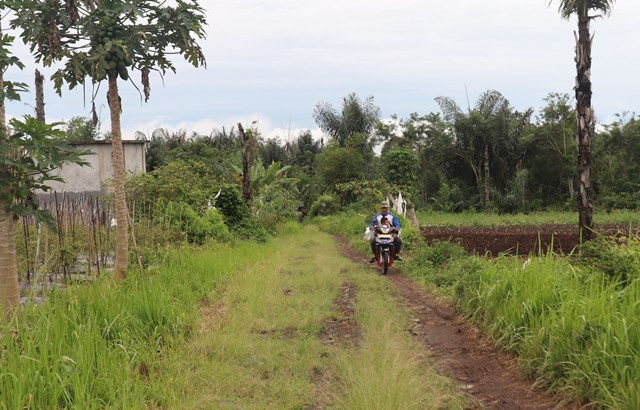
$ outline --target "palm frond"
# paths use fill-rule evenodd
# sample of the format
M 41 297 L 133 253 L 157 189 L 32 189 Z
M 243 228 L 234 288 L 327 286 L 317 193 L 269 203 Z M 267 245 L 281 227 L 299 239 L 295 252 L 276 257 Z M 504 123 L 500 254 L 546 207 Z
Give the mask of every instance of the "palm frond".
M 568 19 L 575 14 L 581 17 L 588 17 L 588 13 L 590 10 L 600 12 L 605 15 L 609 15 L 616 0 L 558 0 L 558 12 L 563 18 Z M 549 5 L 554 2 L 554 0 L 550 0 Z
M 484 118 L 488 118 L 493 116 L 508 109 L 510 104 L 508 100 L 499 92 L 495 90 L 487 90 L 481 95 L 476 103 L 475 110 Z
M 459 116 L 463 114 L 460 108 L 454 100 L 448 97 L 441 96 L 434 99 L 439 105 L 443 115 L 443 118 L 445 121 L 452 122 Z

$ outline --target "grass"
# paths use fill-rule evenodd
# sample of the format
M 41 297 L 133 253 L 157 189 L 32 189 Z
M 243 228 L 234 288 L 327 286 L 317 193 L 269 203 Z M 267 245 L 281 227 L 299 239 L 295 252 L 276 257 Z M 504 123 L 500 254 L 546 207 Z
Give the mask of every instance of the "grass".
M 123 284 L 116 285 L 106 277 L 91 286 L 71 287 L 64 291 L 52 294 L 46 301 L 39 305 L 32 303 L 23 307 L 12 323 L 1 323 L 0 386 L 0 408 L 145 408 L 155 399 L 149 396 L 147 381 L 161 352 L 181 342 L 193 333 L 197 315 L 198 302 L 215 288 L 226 282 L 241 267 L 264 257 L 265 249 L 248 243 L 233 248 L 224 246 L 200 253 L 198 258 L 193 258 L 193 250 L 173 251 L 158 270 L 147 276 L 131 274 Z
M 452 382 L 435 372 L 429 365 L 429 358 L 423 346 L 408 336 L 409 318 L 406 311 L 398 310 L 389 281 L 378 275 L 377 271 L 366 268 L 360 272 L 354 271 L 351 276 L 358 288 L 358 299 L 356 318 L 365 331 L 360 349 L 348 349 L 337 354 L 337 362 L 341 383 L 341 395 L 335 399 L 336 408 L 345 409 L 456 409 L 467 408 L 468 403 L 463 399 Z
M 429 367 L 425 355 L 407 334 L 408 316 L 396 305 L 387 282 L 370 270 L 357 266 L 340 256 L 332 237 L 310 226 L 269 246 L 269 256 L 239 273 L 225 290 L 220 299 L 205 310 L 199 334 L 181 349 L 164 358 L 157 378 L 153 381 L 156 391 L 163 391 L 162 408 L 299 408 L 318 406 L 350 409 L 391 408 L 463 408 L 464 403 L 449 381 L 435 374 Z M 319 335 L 328 320 L 341 317 L 333 302 L 340 295 L 340 286 L 346 279 L 357 284 L 356 319 L 364 338 L 359 345 L 323 344 Z
M 524 368 L 531 376 L 539 378 L 540 382 L 581 401 L 587 401 L 599 407 L 622 408 L 638 408 L 640 404 L 640 390 L 637 385 L 640 375 L 640 365 L 637 360 L 640 347 L 640 280 L 638 276 L 626 287 L 602 274 L 574 265 L 568 260 L 550 256 L 535 258 L 525 265 L 517 258 L 504 258 L 490 264 L 475 277 L 464 278 L 461 283 L 465 289 L 460 293 L 459 306 L 470 314 L 474 321 L 484 327 L 501 346 L 517 353 Z
M 0 324 L 0 408 L 185 408 L 243 408 L 252 409 L 330 407 L 349 409 L 390 408 L 463 408 L 466 403 L 449 380 L 438 375 L 428 366 L 428 357 L 405 330 L 411 326 L 406 312 L 397 304 L 388 283 L 371 269 L 356 265 L 342 257 L 333 238 L 314 227 L 292 223 L 285 226 L 280 237 L 263 243 L 246 242 L 233 246 L 211 243 L 205 248 L 182 248 L 170 252 L 154 270 L 143 275 L 132 273 L 119 285 L 104 277 L 89 286 L 77 286 L 55 293 L 41 304 L 27 303 L 11 323 Z M 358 290 L 355 302 L 355 319 L 363 339 L 358 344 L 322 343 L 321 328 L 341 316 L 334 303 L 345 280 L 354 283 Z

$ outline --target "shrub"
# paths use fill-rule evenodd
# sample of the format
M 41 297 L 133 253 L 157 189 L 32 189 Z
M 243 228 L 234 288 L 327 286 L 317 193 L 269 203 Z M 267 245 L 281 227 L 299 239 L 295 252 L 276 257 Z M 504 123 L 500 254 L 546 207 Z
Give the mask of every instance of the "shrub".
M 334 196 L 330 195 L 321 195 L 314 202 L 311 207 L 309 212 L 310 216 L 323 216 L 330 215 L 339 211 L 340 209 L 340 204 Z
M 444 241 L 438 241 L 429 246 L 425 247 L 414 252 L 414 255 L 408 265 L 408 269 L 412 272 L 413 275 L 438 286 L 450 286 L 457 282 L 460 276 L 460 272 L 456 269 L 453 269 L 451 265 L 455 262 L 466 258 L 466 254 L 464 250 L 461 246 Z
M 629 235 L 628 237 L 615 240 L 610 239 L 603 236 L 599 236 L 595 239 L 584 243 L 580 246 L 579 262 L 607 275 L 612 280 L 619 281 L 625 286 L 634 279 L 640 277 L 640 241 L 636 237 Z
M 181 233 L 185 239 L 192 243 L 203 244 L 205 239 L 210 238 L 220 241 L 225 241 L 230 239 L 228 227 L 225 224 L 221 214 L 217 209 L 208 209 L 202 217 L 188 204 L 180 202 L 170 202 L 165 205 L 161 203 L 157 206 L 156 211 L 164 214 L 168 219 L 169 225 L 173 231 Z
M 208 224 L 209 237 L 219 241 L 226 241 L 230 239 L 229 229 L 225 223 L 222 214 L 216 209 L 209 209 L 204 213 L 203 220 Z
M 219 196 L 215 200 L 215 207 L 221 212 L 224 217 L 225 223 L 232 229 L 246 219 L 250 218 L 250 213 L 249 208 L 244 200 L 240 191 L 239 186 L 228 184 L 221 187 Z

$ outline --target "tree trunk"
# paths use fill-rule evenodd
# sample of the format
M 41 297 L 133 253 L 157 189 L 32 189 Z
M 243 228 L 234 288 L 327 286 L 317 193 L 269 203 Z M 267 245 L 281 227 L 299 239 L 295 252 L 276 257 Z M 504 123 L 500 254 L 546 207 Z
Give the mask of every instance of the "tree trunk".
M 0 200 L 0 306 L 3 311 L 4 318 L 9 321 L 14 309 L 20 302 L 18 271 L 17 270 L 16 243 L 14 233 L 14 226 L 13 213 L 6 211 L 11 204 L 4 201 Z M 3 95 L 0 95 L 0 144 L 2 144 L 7 137 L 5 100 Z M 4 67 L 0 67 L 0 90 L 4 90 Z M 4 197 L 8 192 L 6 187 L 0 187 L 0 198 Z M 0 170 L 0 174 L 7 174 L 11 171 L 4 167 Z M 0 35 L 2 35 L 2 29 L 0 26 Z
M 112 158 L 116 215 L 116 258 L 113 273 L 114 280 L 119 281 L 124 280 L 128 265 L 128 214 L 125 191 L 125 176 L 124 153 L 121 134 L 121 126 L 120 122 L 121 108 L 120 98 L 118 92 L 117 77 L 117 73 L 109 75 L 108 101 L 110 112 L 113 156 Z
M 250 174 L 251 156 L 251 144 L 250 137 L 246 134 L 244 129 L 241 123 L 238 123 L 238 127 L 240 136 L 240 140 L 242 149 L 243 171 L 243 196 L 246 202 L 250 201 L 252 196 L 249 172 Z
M 592 93 L 590 77 L 591 63 L 591 45 L 592 39 L 589 32 L 590 17 L 586 16 L 579 16 L 578 27 L 578 38 L 576 46 L 576 66 L 577 72 L 575 89 L 576 103 L 577 136 L 578 154 L 578 193 L 579 227 L 583 239 L 588 240 L 592 239 L 593 227 L 592 217 L 593 211 L 593 194 L 591 170 L 591 142 L 594 125 L 593 111 L 591 107 L 591 97 Z
M 483 198 L 485 212 L 490 210 L 490 179 L 489 156 L 489 145 L 485 144 L 483 152 L 483 157 L 484 173 L 483 178 L 484 192 Z
M 16 246 L 14 232 L 14 227 L 13 214 L 5 210 L 6 204 L 0 201 L 0 301 L 2 305 L 5 320 L 9 320 L 15 307 L 20 303 L 20 299 L 17 267 Z
M 44 93 L 43 89 L 44 77 L 36 68 L 35 73 L 35 78 L 36 100 L 36 119 L 42 123 L 45 123 L 45 112 Z

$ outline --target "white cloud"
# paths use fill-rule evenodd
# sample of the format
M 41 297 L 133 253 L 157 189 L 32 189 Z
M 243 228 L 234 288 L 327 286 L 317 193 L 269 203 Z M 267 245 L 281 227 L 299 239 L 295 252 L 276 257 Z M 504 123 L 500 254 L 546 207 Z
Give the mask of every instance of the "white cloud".
M 472 105 L 482 92 L 491 88 L 500 91 L 519 109 L 542 106 L 544 97 L 550 92 L 572 92 L 575 74 L 573 59 L 575 20 L 565 21 L 557 13 L 557 0 L 548 8 L 544 0 L 395 0 L 241 0 L 205 0 L 200 3 L 208 12 L 208 38 L 202 43 L 208 62 L 208 69 L 196 69 L 176 59 L 178 74 L 169 73 L 162 82 L 158 76 L 152 76 L 152 99 L 145 105 L 134 87 L 123 82 L 120 87 L 124 105 L 122 124 L 127 131 L 163 127 L 209 133 L 216 127 L 230 127 L 240 120 L 249 122 L 258 118 L 263 135 L 288 134 L 289 130 L 316 129 L 312 114 L 316 102 L 327 101 L 337 107 L 345 95 L 353 91 L 363 97 L 373 95 L 385 118 L 395 113 L 403 118 L 412 112 L 425 113 L 439 110 L 433 98 L 443 95 L 453 98 L 461 105 L 466 105 L 467 91 Z M 640 40 L 636 19 L 640 12 L 638 0 L 617 0 L 610 17 L 593 21 L 593 103 L 600 118 L 608 118 L 624 110 L 640 112 L 637 97 L 640 87 L 634 80 L 634 68 L 640 65 L 640 54 L 634 52 Z M 89 115 L 91 90 L 64 91 L 62 99 L 54 95 L 49 82 L 46 92 L 48 117 L 69 119 L 74 115 Z M 24 103 L 10 105 L 9 110 L 16 115 L 32 111 L 31 96 L 25 96 Z M 34 65 L 22 73 L 12 71 L 6 75 L 11 79 L 32 83 Z M 105 83 L 97 98 L 102 124 L 109 120 L 104 94 Z M 20 55 L 26 55 L 26 48 L 20 47 Z

